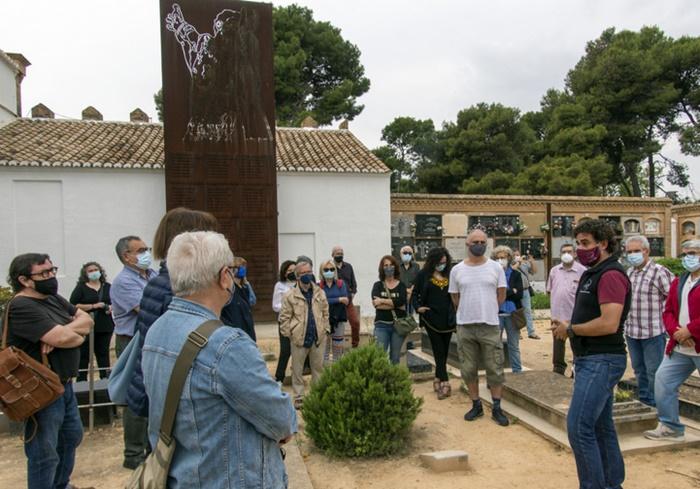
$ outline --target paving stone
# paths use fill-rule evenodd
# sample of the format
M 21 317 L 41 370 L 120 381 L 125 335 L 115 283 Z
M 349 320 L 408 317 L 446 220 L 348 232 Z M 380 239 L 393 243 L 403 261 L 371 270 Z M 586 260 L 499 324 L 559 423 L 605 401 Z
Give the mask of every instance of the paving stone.
M 435 472 L 457 471 L 468 470 L 468 455 L 466 452 L 458 450 L 447 450 L 445 451 L 439 451 L 420 454 L 420 458 L 423 464 Z

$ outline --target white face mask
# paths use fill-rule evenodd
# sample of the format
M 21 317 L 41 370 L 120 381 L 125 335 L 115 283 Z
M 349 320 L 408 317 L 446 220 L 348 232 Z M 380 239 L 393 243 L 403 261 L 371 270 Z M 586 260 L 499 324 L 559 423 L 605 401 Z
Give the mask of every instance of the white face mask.
M 508 260 L 504 258 L 499 258 L 501 259 L 498 259 L 499 264 L 505 269 L 508 265 Z
M 571 264 L 574 260 L 574 258 L 572 254 L 568 253 L 565 253 L 561 255 L 561 259 L 562 263 L 567 264 Z

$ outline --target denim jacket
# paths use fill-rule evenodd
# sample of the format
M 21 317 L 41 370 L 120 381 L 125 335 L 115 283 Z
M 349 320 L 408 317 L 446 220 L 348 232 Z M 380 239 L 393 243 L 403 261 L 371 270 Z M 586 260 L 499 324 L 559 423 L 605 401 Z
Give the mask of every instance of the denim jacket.
M 282 392 L 270 375 L 256 346 L 242 330 L 221 325 L 210 337 L 208 342 L 195 359 L 181 395 L 173 433 L 177 446 L 173 458 L 168 479 L 168 488 L 200 488 L 275 489 L 287 487 L 287 475 L 277 442 L 297 431 L 296 415 L 288 394 Z M 143 348 L 142 359 L 144 382 L 149 400 L 149 439 L 153 447 L 156 443 L 170 376 L 176 359 L 189 333 L 207 320 L 216 318 L 213 312 L 199 304 L 175 297 L 170 304 L 168 311 L 155 322 L 148 331 Z

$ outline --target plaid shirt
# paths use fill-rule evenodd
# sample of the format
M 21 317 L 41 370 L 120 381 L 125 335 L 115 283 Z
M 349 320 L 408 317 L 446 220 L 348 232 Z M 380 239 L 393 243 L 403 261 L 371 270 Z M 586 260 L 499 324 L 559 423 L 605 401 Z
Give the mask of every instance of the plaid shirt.
M 631 283 L 632 297 L 630 310 L 625 326 L 626 335 L 635 339 L 648 339 L 665 333 L 662 317 L 665 302 L 668 295 L 673 275 L 668 269 L 661 265 L 654 263 L 651 259 L 640 269 L 633 267 L 629 268 L 627 273 Z

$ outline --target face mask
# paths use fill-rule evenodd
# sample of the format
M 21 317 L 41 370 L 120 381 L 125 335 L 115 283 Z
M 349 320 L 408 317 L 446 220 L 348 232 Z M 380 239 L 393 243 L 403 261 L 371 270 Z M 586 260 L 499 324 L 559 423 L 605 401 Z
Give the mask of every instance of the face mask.
M 508 260 L 504 258 L 500 258 L 502 259 L 498 259 L 498 263 L 500 264 L 502 268 L 506 269 L 508 265 Z
M 410 263 L 413 257 L 413 255 L 412 254 L 404 253 L 401 257 L 403 263 Z
M 58 291 L 58 283 L 56 278 L 53 277 L 48 279 L 40 281 L 34 281 L 35 285 L 35 290 L 39 293 L 45 295 L 56 295 Z
M 242 265 L 237 269 L 236 276 L 237 278 L 242 279 L 246 277 L 247 271 L 247 267 L 243 265 Z
M 305 274 L 307 275 L 302 275 L 299 279 L 299 281 L 303 284 L 307 285 L 312 283 L 315 282 L 315 278 L 313 274 Z
M 344 256 L 342 255 L 336 255 L 338 256 L 334 256 L 333 258 L 336 263 L 342 263 L 343 261 Z
M 576 252 L 580 263 L 585 266 L 590 266 L 598 262 L 600 258 L 600 247 L 596 246 L 589 250 L 581 248 L 577 248 Z
M 296 280 L 296 276 L 294 272 L 291 272 L 286 275 L 286 279 L 291 282 L 295 281 Z
M 333 271 L 325 271 L 321 273 L 325 279 L 333 279 L 335 274 Z
M 136 266 L 142 270 L 146 270 L 151 267 L 152 259 L 150 251 L 145 251 L 137 256 L 137 262 Z
M 685 255 L 682 260 L 683 265 L 686 270 L 692 273 L 700 269 L 700 257 L 693 255 Z
M 567 264 L 567 265 L 572 263 L 574 260 L 574 258 L 572 254 L 568 253 L 565 253 L 561 255 L 561 259 L 562 263 Z
M 388 267 L 384 267 L 383 270 L 386 277 L 393 277 L 395 272 L 395 268 L 392 266 Z
M 101 272 L 99 271 L 88 272 L 87 276 L 90 281 L 96 281 L 100 279 L 101 277 Z
M 436 265 L 435 270 L 439 272 L 445 271 L 446 265 L 447 264 L 443 263 L 441 264 Z
M 513 263 L 519 263 L 521 262 L 521 258 L 520 256 L 516 256 L 513 261 L 515 262 Z
M 476 257 L 480 257 L 483 256 L 486 251 L 487 247 L 485 244 L 479 244 L 481 243 L 477 244 L 469 245 L 469 250 L 472 255 Z
M 643 264 L 644 260 L 644 258 L 643 253 L 639 252 L 634 252 L 636 253 L 629 253 L 627 256 L 627 260 L 632 266 L 637 267 L 638 267 Z

